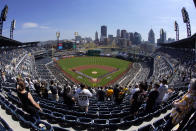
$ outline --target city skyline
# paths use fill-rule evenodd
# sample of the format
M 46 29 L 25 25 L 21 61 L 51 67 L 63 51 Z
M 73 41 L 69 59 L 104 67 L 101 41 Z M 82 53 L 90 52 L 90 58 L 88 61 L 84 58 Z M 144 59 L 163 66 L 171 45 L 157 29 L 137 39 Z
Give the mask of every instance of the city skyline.
M 0 0 L 0 9 L 2 10 L 6 3 L 8 6 L 8 13 L 7 20 L 4 24 L 3 32 L 3 36 L 9 37 L 10 27 L 11 22 L 14 18 L 16 21 L 16 29 L 14 32 L 14 39 L 24 42 L 27 41 L 35 41 L 56 40 L 56 32 L 61 32 L 61 36 L 60 39 L 74 39 L 74 32 L 78 32 L 83 37 L 90 37 L 94 39 L 95 31 L 98 31 L 98 34 L 102 34 L 100 28 L 103 24 L 107 26 L 107 34 L 112 34 L 110 35 L 116 36 L 117 29 L 123 30 L 127 30 L 129 32 L 137 32 L 141 33 L 143 40 L 148 41 L 148 33 L 151 28 L 154 30 L 155 36 L 156 41 L 159 37 L 159 32 L 162 27 L 167 33 L 167 37 L 175 38 L 174 21 L 176 20 L 179 24 L 180 39 L 186 38 L 186 25 L 183 23 L 181 11 L 182 7 L 186 8 L 189 14 L 191 25 L 192 35 L 196 29 L 196 19 L 195 7 L 193 1 L 175 0 L 162 0 L 158 1 L 154 0 L 144 1 L 116 0 L 98 0 L 100 1 L 92 0 L 82 0 L 74 1 L 68 0 L 66 1 L 60 0 L 57 2 L 46 0 L 41 1 L 35 0 L 28 0 L 30 1 L 22 0 L 19 2 L 8 0 Z

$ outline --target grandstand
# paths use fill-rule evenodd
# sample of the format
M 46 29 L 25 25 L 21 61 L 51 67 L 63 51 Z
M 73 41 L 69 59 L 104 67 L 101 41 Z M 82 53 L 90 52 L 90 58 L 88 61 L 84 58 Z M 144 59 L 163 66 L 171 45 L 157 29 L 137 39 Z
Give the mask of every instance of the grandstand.
M 115 103 L 114 100 L 106 99 L 103 101 L 98 101 L 96 93 L 99 91 L 99 87 L 95 89 L 89 88 L 93 95 L 90 99 L 90 103 L 88 112 L 81 111 L 77 102 L 71 108 L 64 103 L 62 94 L 64 86 L 70 87 L 74 91 L 79 85 L 70 80 L 55 64 L 51 58 L 47 53 L 47 49 L 34 43 L 23 43 L 9 39 L 4 37 L 0 37 L 2 41 L 0 55 L 0 66 L 2 75 L 0 81 L 0 103 L 1 107 L 0 112 L 0 130 L 6 130 L 10 131 L 15 130 L 21 131 L 30 130 L 47 130 L 51 131 L 82 130 L 139 130 L 137 131 L 163 130 L 166 123 L 172 110 L 172 103 L 187 93 L 190 79 L 195 77 L 196 70 L 195 63 L 195 52 L 193 51 L 196 40 L 195 35 L 182 41 L 181 41 L 163 45 L 159 48 L 150 56 L 139 55 L 127 53 L 126 57 L 121 56 L 122 59 L 133 62 L 133 67 L 110 87 L 113 88 L 117 86 L 129 90 L 124 92 L 124 96 L 121 103 Z M 39 111 L 40 120 L 30 116 L 22 109 L 21 102 L 17 96 L 16 83 L 16 79 L 19 75 L 23 79 L 27 77 L 31 79 L 34 86 L 38 81 L 45 82 L 47 87 L 49 85 L 49 81 L 53 80 L 57 83 L 59 99 L 57 100 L 51 98 L 51 91 L 48 95 L 48 99 L 39 94 L 35 88 L 30 88 L 30 92 L 35 100 L 38 101 L 43 111 Z M 168 99 L 159 105 L 155 107 L 149 112 L 145 112 L 145 101 L 143 101 L 136 114 L 133 114 L 132 109 L 133 107 L 130 103 L 130 97 L 134 94 L 131 94 L 136 85 L 140 83 L 145 83 L 149 89 L 152 83 L 159 83 L 162 79 L 167 79 L 168 85 L 173 91 Z M 195 111 L 189 113 L 189 117 L 173 128 L 179 131 L 184 130 L 191 130 L 195 129 Z M 68 53 L 63 53 L 63 57 L 76 56 L 75 53 L 70 52 Z M 147 94 L 151 91 L 147 88 L 146 92 Z M 105 87 L 106 90 L 109 87 Z

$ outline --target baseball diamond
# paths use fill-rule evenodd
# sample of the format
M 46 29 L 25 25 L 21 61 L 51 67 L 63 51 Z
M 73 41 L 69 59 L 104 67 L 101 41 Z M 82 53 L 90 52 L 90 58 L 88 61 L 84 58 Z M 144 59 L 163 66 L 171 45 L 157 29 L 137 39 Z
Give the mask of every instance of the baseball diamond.
M 83 57 L 76 57 L 60 59 L 61 60 L 56 61 L 58 66 L 59 67 L 60 67 L 68 78 L 73 81 L 78 83 L 82 83 L 88 86 L 98 87 L 99 86 L 105 86 L 113 83 L 120 78 L 123 74 L 127 72 L 131 65 L 132 64 L 128 61 L 123 60 L 115 58 L 109 57 L 95 57 L 85 56 Z

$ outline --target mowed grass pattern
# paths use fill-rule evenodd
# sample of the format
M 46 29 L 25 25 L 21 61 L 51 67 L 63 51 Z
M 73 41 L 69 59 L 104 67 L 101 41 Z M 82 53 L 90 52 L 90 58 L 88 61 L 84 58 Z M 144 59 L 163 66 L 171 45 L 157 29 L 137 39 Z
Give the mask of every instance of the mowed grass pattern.
M 69 74 L 77 80 L 84 84 L 92 87 L 103 86 L 105 85 L 125 71 L 126 71 L 129 66 L 130 62 L 128 61 L 123 60 L 115 58 L 105 57 L 95 57 L 87 56 L 85 57 L 75 57 L 62 59 L 57 61 L 58 65 L 66 72 Z M 98 83 L 94 83 L 87 78 L 83 77 L 72 71 L 70 69 L 78 66 L 82 66 L 83 65 L 104 65 L 113 67 L 118 68 L 118 71 L 115 72 L 101 79 Z M 89 75 L 88 73 L 87 75 Z

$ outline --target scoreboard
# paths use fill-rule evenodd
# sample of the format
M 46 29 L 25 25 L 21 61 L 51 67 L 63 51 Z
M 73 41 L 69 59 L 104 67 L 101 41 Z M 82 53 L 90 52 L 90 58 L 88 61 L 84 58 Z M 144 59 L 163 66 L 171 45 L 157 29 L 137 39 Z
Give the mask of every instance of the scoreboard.
M 63 44 L 62 43 L 58 43 L 58 48 L 59 50 L 63 49 Z

